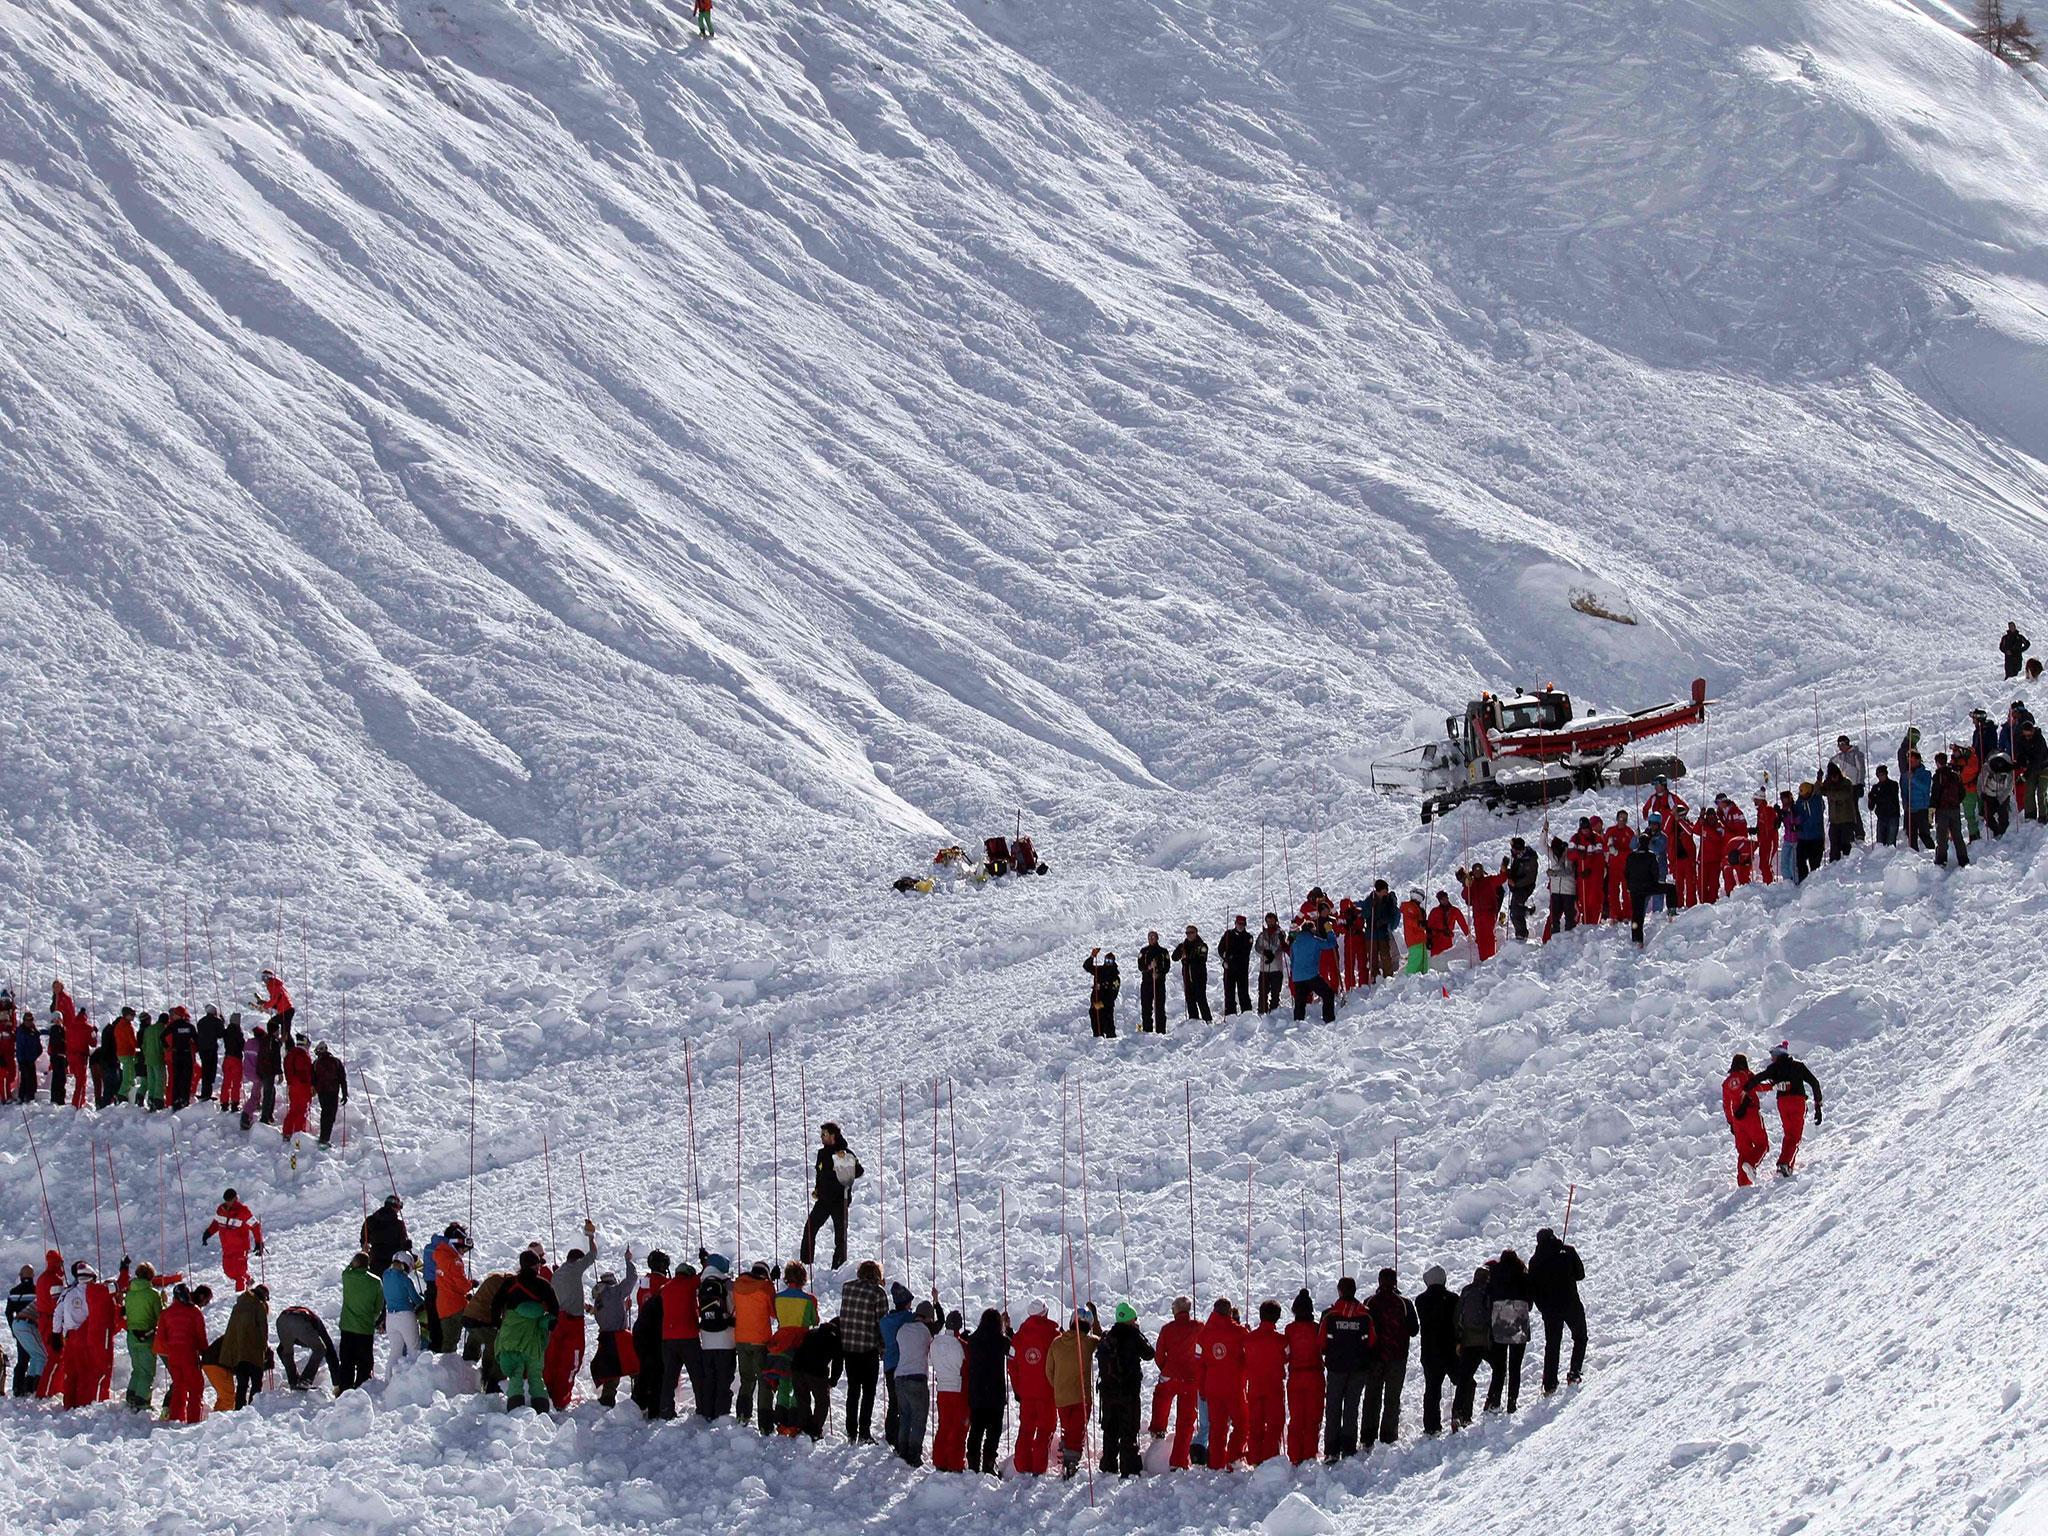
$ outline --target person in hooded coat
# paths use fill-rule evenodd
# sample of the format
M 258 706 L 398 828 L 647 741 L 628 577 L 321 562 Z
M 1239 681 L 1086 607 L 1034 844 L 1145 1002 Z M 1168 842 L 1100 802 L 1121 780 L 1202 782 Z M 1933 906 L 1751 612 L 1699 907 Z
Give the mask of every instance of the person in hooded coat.
M 1492 1369 L 1486 1406 L 1490 1412 L 1501 1408 L 1504 1385 L 1506 1412 L 1514 1413 L 1518 1402 L 1522 1361 L 1530 1337 L 1529 1314 L 1534 1298 L 1526 1267 L 1514 1249 L 1507 1249 L 1494 1264 L 1488 1289 L 1492 1305 Z
M 1562 1340 L 1568 1330 L 1573 1341 L 1565 1381 L 1576 1384 L 1581 1378 L 1586 1345 L 1586 1320 L 1578 1285 L 1586 1276 L 1577 1248 L 1562 1241 L 1550 1228 L 1540 1229 L 1527 1271 L 1534 1301 L 1544 1325 L 1543 1391 L 1547 1396 L 1557 1390 Z

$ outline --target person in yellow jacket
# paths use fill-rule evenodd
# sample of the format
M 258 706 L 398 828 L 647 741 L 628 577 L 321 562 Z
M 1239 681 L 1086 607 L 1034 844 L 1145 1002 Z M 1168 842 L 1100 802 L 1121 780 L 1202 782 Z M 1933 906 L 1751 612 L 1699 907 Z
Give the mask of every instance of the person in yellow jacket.
M 1086 1448 L 1088 1425 L 1093 1402 L 1092 1363 L 1102 1333 L 1096 1308 L 1092 1302 L 1084 1310 L 1075 1313 L 1067 1330 L 1059 1335 L 1047 1350 L 1046 1367 L 1060 1428 L 1062 1478 L 1071 1478 L 1079 1468 Z

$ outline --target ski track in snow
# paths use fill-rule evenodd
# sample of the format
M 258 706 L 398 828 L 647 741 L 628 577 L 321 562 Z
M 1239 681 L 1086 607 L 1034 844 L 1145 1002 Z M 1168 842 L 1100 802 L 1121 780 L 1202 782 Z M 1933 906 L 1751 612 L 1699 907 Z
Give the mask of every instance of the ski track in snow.
M 0 669 L 12 716 L 0 866 L 15 896 L 0 952 L 112 1002 L 180 991 L 188 898 L 194 995 L 238 994 L 279 950 L 309 1028 L 338 1042 L 346 994 L 356 1102 L 347 1150 L 301 1160 L 204 1115 L 178 1117 L 189 1206 L 166 1213 L 173 1264 L 231 1181 L 266 1222 L 273 1287 L 332 1313 L 355 1222 L 384 1183 L 366 1089 L 419 1235 L 467 1214 L 469 1040 L 479 1041 L 476 1231 L 486 1260 L 580 1216 L 577 1151 L 609 1242 L 694 1239 L 681 1054 L 691 1042 L 705 1239 L 734 1241 L 733 1089 L 744 1074 L 744 1257 L 794 1246 L 812 1120 L 840 1118 L 870 1167 L 853 1248 L 871 1252 L 886 1197 L 892 1269 L 929 1279 L 980 1304 L 996 1298 L 1002 1192 L 1012 1307 L 1061 1292 L 1061 1103 L 1087 1106 L 1087 1216 L 1073 1109 L 1064 1204 L 1088 1290 L 1160 1315 L 1188 1278 L 1183 1090 L 1195 1099 L 1196 1293 L 1242 1293 L 1248 1174 L 1254 1293 L 1292 1294 L 1305 1227 L 1319 1297 L 1336 1272 L 1335 1147 L 1343 1143 L 1349 1268 L 1391 1258 L 1392 1147 L 1400 1137 L 1403 1279 L 1529 1242 L 1574 1185 L 1594 1336 L 1586 1387 L 1446 1442 L 1409 1440 L 1340 1469 L 1000 1487 L 686 1423 L 654 1430 L 586 1404 L 559 1425 L 489 1414 L 446 1364 L 341 1403 L 265 1400 L 187 1433 L 0 1402 L 0 1521 L 38 1532 L 384 1530 L 533 1533 L 781 1527 L 1249 1529 L 1298 1488 L 1347 1530 L 1464 1531 L 1502 1516 L 1600 1531 L 2021 1532 L 2040 1514 L 2046 1368 L 2017 1277 L 2046 1216 L 2031 1153 L 2043 997 L 2026 958 L 2048 894 L 2034 828 L 1954 875 L 1872 854 L 1664 926 L 1640 958 L 1612 930 L 1354 1002 L 1336 1027 L 1244 1019 L 1090 1046 L 1080 955 L 1256 908 L 1262 823 L 1270 906 L 1385 875 L 1429 885 L 1518 826 L 1467 810 L 1429 830 L 1363 788 L 1363 765 L 1484 688 L 1554 679 L 1585 706 L 1634 708 L 1710 678 L 1713 722 L 1674 741 L 1703 784 L 1744 789 L 1809 760 L 1814 709 L 1885 759 L 1908 718 L 1937 733 L 2010 696 L 1983 661 L 2007 617 L 2041 635 L 2046 104 L 1929 11 L 1840 0 L 1662 6 L 1267 0 L 721 9 L 715 45 L 652 0 L 268 0 L 231 6 L 0 0 L 0 271 L 0 549 L 18 613 Z M 1715 1089 L 1728 1057 L 1790 1033 L 1827 1084 L 1831 1115 L 1794 1183 L 1736 1194 Z M 91 1145 L 114 1146 L 136 1256 L 153 1256 L 166 1118 L 38 1113 L 36 1130 L 66 1246 L 90 1252 Z M 1022 813 L 1053 875 L 901 900 L 889 878 Z M 0 1136 L 0 1253 L 40 1252 L 40 1199 L 17 1118 Z M 932 1079 L 957 1094 L 962 1227 L 930 1174 Z M 1642 617 L 1626 630 L 1567 608 L 1586 587 Z M 910 1254 L 892 1125 L 906 1101 Z

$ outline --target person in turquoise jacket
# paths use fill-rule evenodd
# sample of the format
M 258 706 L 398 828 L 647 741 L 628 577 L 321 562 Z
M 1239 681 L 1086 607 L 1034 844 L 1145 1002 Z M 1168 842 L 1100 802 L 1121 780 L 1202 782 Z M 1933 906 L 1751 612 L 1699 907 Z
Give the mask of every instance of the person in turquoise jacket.
M 386 1331 L 390 1346 L 386 1367 L 387 1378 L 394 1373 L 399 1363 L 419 1353 L 420 1345 L 418 1310 L 424 1299 L 413 1278 L 414 1254 L 402 1252 L 394 1256 L 382 1279 L 386 1317 Z

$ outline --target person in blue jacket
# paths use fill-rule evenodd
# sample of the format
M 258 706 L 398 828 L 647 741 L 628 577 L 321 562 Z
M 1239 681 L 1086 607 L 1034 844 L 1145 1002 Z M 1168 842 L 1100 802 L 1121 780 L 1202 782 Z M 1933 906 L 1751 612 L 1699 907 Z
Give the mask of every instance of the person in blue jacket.
M 395 1254 L 382 1279 L 386 1311 L 386 1331 L 390 1346 L 386 1368 L 387 1379 L 394 1373 L 399 1362 L 420 1353 L 420 1338 L 417 1313 L 424 1299 L 413 1278 L 414 1257 L 409 1251 Z
M 1906 780 L 1908 847 L 1914 849 L 1932 849 L 1934 845 L 1930 820 L 1930 809 L 1932 801 L 1933 773 L 1924 765 L 1919 750 L 1910 750 L 1907 755 L 1908 767 Z
M 24 1013 L 17 1024 L 15 1037 L 12 1044 L 18 1071 L 18 1101 L 25 1104 L 34 1100 L 36 1092 L 36 1064 L 41 1056 L 43 1048 L 42 1037 L 36 1028 L 33 1013 Z
M 1799 882 L 1819 869 L 1825 858 L 1826 836 L 1826 802 L 1812 781 L 1802 781 L 1794 807 L 1794 831 L 1797 841 L 1795 873 Z
M 1321 963 L 1324 954 L 1336 951 L 1338 942 L 1325 920 L 1312 925 L 1304 925 L 1294 934 L 1289 953 L 1290 977 L 1294 1003 L 1294 1017 L 1297 1022 L 1305 1018 L 1310 999 L 1320 994 L 1323 1022 L 1334 1022 L 1336 1015 L 1335 991 L 1322 974 Z
M 899 1418 L 895 1374 L 899 1359 L 897 1336 L 903 1326 L 914 1319 L 914 1294 L 899 1281 L 891 1283 L 889 1292 L 893 1308 L 880 1319 L 879 1330 L 883 1345 L 882 1363 L 886 1396 L 884 1443 L 894 1447 L 899 1439 Z

